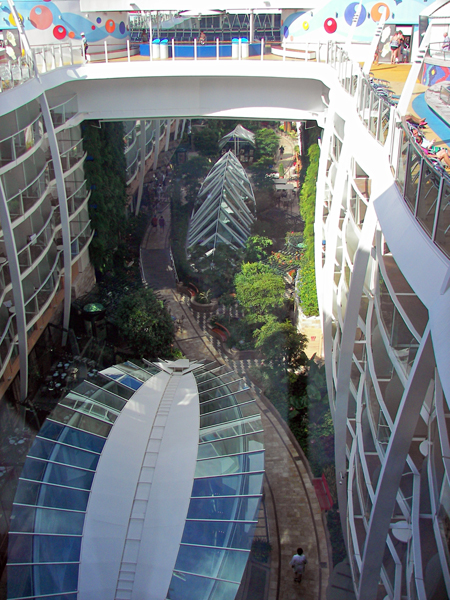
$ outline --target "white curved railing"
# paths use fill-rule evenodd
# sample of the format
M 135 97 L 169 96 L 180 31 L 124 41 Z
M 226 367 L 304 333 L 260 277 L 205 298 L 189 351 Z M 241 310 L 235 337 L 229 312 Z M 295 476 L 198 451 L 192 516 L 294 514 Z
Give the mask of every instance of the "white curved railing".
M 32 122 L 21 130 L 1 140 L 0 141 L 0 166 L 2 167 L 18 159 L 36 145 L 42 138 L 44 134 L 44 127 L 42 115 L 40 113 Z
M 50 112 L 52 120 L 53 125 L 55 129 L 63 125 L 70 119 L 74 117 L 78 112 L 78 107 L 77 96 L 73 95 L 72 97 L 59 104 L 55 106 L 50 108 Z
M 21 190 L 13 196 L 7 200 L 7 204 L 11 219 L 13 221 L 27 213 L 31 209 L 36 206 L 36 203 L 43 200 L 49 190 L 51 178 L 50 172 L 52 165 L 51 161 L 48 161 L 33 181 L 23 190 Z

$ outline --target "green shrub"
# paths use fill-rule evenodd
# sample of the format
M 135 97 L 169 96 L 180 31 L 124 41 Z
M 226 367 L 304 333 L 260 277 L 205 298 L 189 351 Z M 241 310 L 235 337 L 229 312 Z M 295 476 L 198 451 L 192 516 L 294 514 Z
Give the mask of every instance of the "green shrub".
M 314 261 L 309 256 L 305 254 L 302 258 L 299 273 L 299 277 L 297 291 L 299 296 L 299 300 L 303 313 L 307 316 L 314 316 L 319 314 L 317 294 Z

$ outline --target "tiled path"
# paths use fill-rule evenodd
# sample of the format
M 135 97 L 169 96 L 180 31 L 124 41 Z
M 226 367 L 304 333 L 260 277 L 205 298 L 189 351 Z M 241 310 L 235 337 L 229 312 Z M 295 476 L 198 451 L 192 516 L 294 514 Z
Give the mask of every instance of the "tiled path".
M 265 503 L 269 537 L 272 547 L 270 567 L 251 561 L 238 597 L 242 600 L 324 600 L 329 574 L 329 562 L 326 535 L 318 502 L 308 472 L 308 467 L 299 448 L 279 415 L 254 385 L 249 382 L 256 394 L 264 425 L 266 454 Z M 142 267 L 144 278 L 165 302 L 179 328 L 176 337 L 176 344 L 188 358 L 227 361 L 219 352 L 212 339 L 202 326 L 207 319 L 196 318 L 190 307 L 188 299 L 176 292 L 174 275 L 169 259 L 169 238 L 170 212 L 167 206 L 162 205 L 159 210 L 164 216 L 166 222 L 165 231 L 155 230 L 150 226 L 141 246 Z M 302 546 L 309 560 L 302 584 L 294 583 L 289 561 L 298 546 Z M 249 361 L 230 361 L 230 367 L 245 376 Z

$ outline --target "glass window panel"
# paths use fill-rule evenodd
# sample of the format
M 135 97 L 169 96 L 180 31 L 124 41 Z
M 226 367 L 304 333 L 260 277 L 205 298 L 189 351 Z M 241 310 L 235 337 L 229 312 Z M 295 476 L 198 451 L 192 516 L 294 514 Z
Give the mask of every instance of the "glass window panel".
M 75 412 L 68 408 L 61 405 L 58 405 L 54 410 L 51 415 L 54 420 L 85 431 L 91 433 L 105 437 L 108 435 L 112 425 L 89 416 L 81 413 Z
M 168 591 L 167 598 L 171 600 L 197 600 L 200 598 L 209 598 L 210 592 L 216 581 L 210 579 L 174 572 Z
M 225 424 L 209 428 L 205 428 L 200 431 L 199 443 L 230 437 L 256 431 L 262 431 L 262 423 L 260 418 L 255 418 L 248 421 L 240 421 L 231 425 Z
M 76 392 L 77 392 L 115 410 L 121 411 L 126 403 L 125 399 L 103 388 L 94 385 L 86 381 L 76 387 Z
M 219 440 L 204 444 L 199 445 L 198 454 L 198 459 L 209 458 L 217 456 L 221 456 L 240 453 L 248 451 L 260 450 L 264 449 L 263 441 L 264 441 L 262 432 L 260 433 L 255 433 L 244 436 L 233 437 L 223 440 Z
M 37 595 L 51 594 L 57 592 L 63 593 L 77 590 L 78 582 L 78 574 L 79 564 L 60 564 L 58 565 L 39 565 L 33 567 L 34 583 L 34 593 Z M 16 567 L 20 569 L 23 567 Z
M 33 536 L 34 562 L 75 562 L 79 561 L 82 537 L 46 536 Z
M 221 423 L 236 420 L 250 416 L 259 414 L 259 412 L 255 402 L 252 402 L 247 405 L 242 405 L 210 414 L 201 416 L 200 419 L 200 428 L 207 427 Z
M 16 503 L 51 507 L 54 508 L 63 508 L 73 510 L 86 510 L 89 492 L 85 491 L 62 488 L 55 486 L 42 485 L 41 483 L 20 480 L 18 486 L 15 499 Z
M 106 383 L 102 383 L 102 388 L 107 390 L 127 400 L 134 394 L 134 391 L 129 388 L 120 385 L 113 381 L 107 381 Z
M 83 529 L 84 517 L 84 513 L 69 512 L 62 510 L 56 510 L 14 505 L 11 519 L 10 532 L 17 532 L 55 533 L 80 535 Z
M 95 470 L 99 459 L 99 455 L 84 451 L 80 449 L 62 445 L 57 443 L 53 455 L 51 456 L 51 460 L 69 465 L 76 466 L 88 469 Z
M 216 521 L 186 521 L 182 539 L 182 543 L 198 545 L 244 549 L 250 549 L 255 527 L 255 523 L 235 523 L 227 521 L 220 522 Z
M 142 382 L 135 378 L 128 375 L 126 375 L 119 381 L 124 385 L 125 385 L 131 389 L 133 390 L 137 390 L 141 387 L 142 383 Z
M 8 565 L 7 571 L 8 583 L 8 598 L 15 598 L 28 597 L 32 595 L 32 566 L 26 566 Z
M 117 368 L 131 375 L 135 378 L 139 379 L 144 382 L 150 379 L 152 375 L 128 361 L 117 366 Z
M 264 452 L 258 452 L 256 453 L 244 454 L 197 461 L 195 475 L 195 477 L 218 476 L 227 474 L 248 472 L 255 471 L 259 471 L 264 469 Z
M 52 442 L 47 440 L 36 438 L 29 452 L 29 456 L 33 456 L 38 458 L 49 459 L 54 448 L 55 444 Z
M 16 534 L 10 533 L 8 537 L 8 562 L 17 563 L 25 563 L 32 562 L 32 548 L 33 536 L 29 535 Z
M 174 570 L 178 570 L 210 577 L 216 577 L 221 572 L 220 578 L 238 582 L 240 581 L 249 555 L 247 552 L 231 550 L 225 550 L 192 546 L 185 546 L 181 545 Z
M 87 399 L 83 396 L 72 393 L 70 393 L 60 401 L 60 406 L 65 406 L 86 414 L 93 416 L 110 423 L 114 423 L 117 417 L 117 414 L 102 404 L 98 403 L 95 401 Z
M 197 497 L 219 496 L 238 495 L 245 495 L 260 494 L 262 489 L 263 476 L 262 472 L 257 474 L 249 474 L 220 477 L 210 477 L 202 479 L 198 479 L 194 480 L 192 494 L 192 498 Z
M 200 405 L 200 413 L 201 415 L 224 408 L 236 406 L 237 405 L 246 403 L 250 401 L 254 401 L 254 397 L 246 391 L 241 394 L 234 394 L 232 393 L 227 396 L 221 393 L 221 396 L 225 396 L 212 401 L 202 402 Z
M 48 463 L 42 460 L 36 460 L 32 458 L 27 458 L 24 465 L 21 476 L 22 478 L 36 481 L 40 481 L 43 477 Z
M 45 476 L 45 480 L 46 482 L 58 484 L 76 488 L 89 490 L 91 486 L 94 473 L 66 466 L 49 463 Z
M 249 498 L 235 497 L 220 497 L 211 499 L 199 498 L 191 498 L 187 516 L 188 519 L 211 519 L 234 520 L 255 520 L 259 505 L 260 497 Z
M 59 423 L 54 422 L 47 419 L 42 427 L 39 432 L 39 437 L 42 437 L 54 440 L 58 439 L 60 435 L 64 428 L 64 426 Z
M 63 442 L 71 446 L 75 446 L 85 450 L 100 453 L 102 450 L 106 440 L 102 437 L 76 429 L 66 427 L 61 436 L 59 441 Z

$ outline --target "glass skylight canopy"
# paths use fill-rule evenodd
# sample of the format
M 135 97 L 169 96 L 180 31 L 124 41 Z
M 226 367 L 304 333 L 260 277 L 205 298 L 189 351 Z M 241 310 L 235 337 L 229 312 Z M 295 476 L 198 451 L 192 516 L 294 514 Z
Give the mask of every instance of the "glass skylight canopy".
M 215 250 L 218 244 L 224 243 L 235 248 L 244 247 L 246 241 L 250 234 L 251 226 L 254 220 L 255 200 L 251 186 L 246 173 L 240 162 L 230 150 L 216 163 L 207 176 L 200 190 L 195 208 L 192 214 L 188 234 L 188 248 L 200 245 L 208 251 Z
M 146 412 L 151 413 L 151 405 L 158 405 L 151 422 L 147 453 L 156 429 L 161 448 L 155 459 L 154 482 L 158 480 L 158 464 L 162 465 L 160 471 L 168 471 L 163 457 L 164 437 L 161 433 L 162 414 L 178 416 L 176 410 L 196 398 L 198 429 L 180 426 L 186 437 L 176 440 L 181 452 L 190 445 L 198 451 L 193 456 L 190 500 L 186 497 L 174 554 L 166 572 L 165 595 L 170 600 L 233 600 L 238 589 L 248 557 L 257 520 L 263 480 L 264 458 L 262 425 L 256 404 L 244 382 L 223 366 L 199 364 L 184 360 L 152 364 L 129 362 L 104 370 L 95 383 L 85 381 L 60 401 L 38 434 L 26 460 L 18 485 L 11 521 L 8 555 L 8 600 L 29 599 L 80 600 L 87 597 L 110 598 L 109 592 L 85 595 L 79 578 L 90 551 L 96 553 L 97 549 L 87 548 L 94 538 L 89 530 L 89 523 L 98 521 L 98 515 L 91 516 L 96 504 L 95 495 L 104 491 L 105 472 L 102 485 L 93 485 L 104 464 L 111 466 L 104 456 L 109 443 L 109 453 L 119 430 L 125 412 L 135 420 Z M 139 564 L 131 565 L 126 558 L 128 538 L 137 536 L 132 510 L 128 518 L 128 533 L 123 537 L 103 540 L 111 554 L 121 557 L 113 587 L 117 598 L 132 598 L 139 594 Z M 130 492 L 134 498 L 141 498 L 142 474 L 148 455 L 136 456 L 132 440 L 125 445 L 141 470 L 141 478 Z M 113 506 L 115 496 L 130 494 L 129 485 L 115 486 L 111 494 Z M 144 526 L 140 544 L 155 544 L 152 536 L 146 541 Z M 110 565 L 104 565 L 106 573 L 98 575 L 109 582 Z M 121 473 L 106 473 L 114 481 L 121 481 Z M 171 393 L 174 405 L 170 410 L 167 398 Z M 154 513 L 150 495 L 147 512 Z M 172 390 L 182 387 L 178 400 Z M 198 440 L 193 447 L 189 440 L 193 435 Z M 183 498 L 174 498 L 176 504 L 183 505 Z M 173 440 L 168 440 L 171 451 L 175 450 Z
M 234 142 L 236 143 L 245 142 L 255 146 L 255 134 L 250 131 L 246 129 L 241 125 L 237 125 L 233 131 L 221 138 L 219 142 L 219 147 L 222 148 L 229 142 Z

